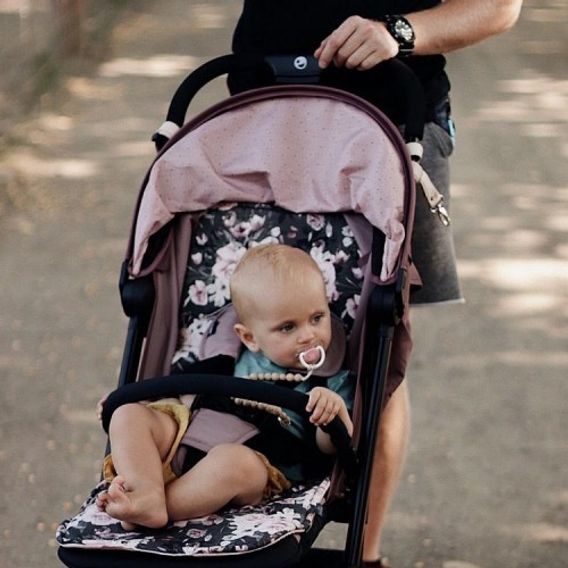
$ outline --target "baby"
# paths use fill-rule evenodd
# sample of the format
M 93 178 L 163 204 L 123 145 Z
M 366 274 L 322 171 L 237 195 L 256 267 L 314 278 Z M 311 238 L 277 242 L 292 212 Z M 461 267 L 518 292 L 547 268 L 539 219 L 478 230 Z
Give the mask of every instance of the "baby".
M 281 488 L 289 485 L 281 471 L 272 463 L 269 446 L 264 453 L 242 444 L 225 443 L 215 446 L 186 472 L 170 481 L 164 475 L 164 463 L 170 460 L 184 432 L 180 430 L 178 410 L 154 404 L 135 403 L 122 406 L 113 413 L 109 429 L 113 466 L 116 473 L 107 492 L 101 494 L 97 501 L 98 507 L 120 521 L 126 529 L 132 529 L 137 525 L 153 528 L 163 527 L 168 521 L 177 521 L 211 514 L 229 504 L 239 506 L 259 504 L 268 493 L 267 487 L 272 484 Z M 247 377 L 253 372 L 280 372 L 305 370 L 305 366 L 319 366 L 332 340 L 331 316 L 326 298 L 324 281 L 317 265 L 306 252 L 284 245 L 260 245 L 249 250 L 240 261 L 231 280 L 231 296 L 238 318 L 234 329 L 244 347 L 235 369 L 236 376 Z M 325 381 L 328 387 L 318 386 L 311 388 L 309 381 L 298 383 L 298 390 L 309 390 L 306 411 L 310 413 L 309 420 L 315 429 L 315 444 L 321 452 L 329 454 L 336 451 L 329 437 L 319 428 L 339 416 L 351 435 L 353 426 L 347 409 L 352 401 L 352 387 L 345 370 Z M 301 426 L 301 417 L 292 418 L 291 433 L 299 438 L 306 435 L 306 429 Z

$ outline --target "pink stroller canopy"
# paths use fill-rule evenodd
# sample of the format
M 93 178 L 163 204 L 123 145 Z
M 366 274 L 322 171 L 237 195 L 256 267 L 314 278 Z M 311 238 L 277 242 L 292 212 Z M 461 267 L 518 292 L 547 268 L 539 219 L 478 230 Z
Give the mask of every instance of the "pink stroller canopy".
M 153 165 L 141 200 L 135 228 L 131 273 L 134 277 L 139 274 L 150 237 L 180 213 L 202 211 L 224 202 L 243 202 L 272 203 L 294 212 L 329 212 L 350 211 L 363 214 L 371 224 L 381 230 L 386 236 L 381 280 L 386 281 L 393 275 L 405 236 L 405 199 L 408 177 L 404 154 L 392 128 L 388 133 L 364 111 L 347 103 L 324 96 L 280 96 L 245 104 L 219 114 L 190 130 L 160 155 Z

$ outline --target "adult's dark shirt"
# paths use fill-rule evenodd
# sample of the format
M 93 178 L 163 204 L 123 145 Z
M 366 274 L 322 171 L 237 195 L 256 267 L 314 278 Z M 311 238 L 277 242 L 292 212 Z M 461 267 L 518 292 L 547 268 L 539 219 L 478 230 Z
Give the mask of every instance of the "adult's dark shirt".
M 350 16 L 357 15 L 379 21 L 385 14 L 402 14 L 430 8 L 440 3 L 440 0 L 244 0 L 243 10 L 233 36 L 233 51 L 237 54 L 247 53 L 276 54 L 311 54 L 328 35 Z M 445 70 L 445 58 L 441 55 L 427 56 L 414 56 L 403 59 L 417 74 L 425 90 L 428 115 L 437 103 L 447 96 L 450 86 Z M 390 87 L 379 89 L 376 84 L 370 85 L 362 72 L 352 72 L 347 80 L 344 74 L 339 75 L 340 86 L 353 91 L 377 104 L 395 120 L 401 120 L 400 97 L 393 95 Z M 232 76 L 228 82 L 232 93 L 267 84 L 267 78 L 260 75 L 241 75 L 240 77 Z

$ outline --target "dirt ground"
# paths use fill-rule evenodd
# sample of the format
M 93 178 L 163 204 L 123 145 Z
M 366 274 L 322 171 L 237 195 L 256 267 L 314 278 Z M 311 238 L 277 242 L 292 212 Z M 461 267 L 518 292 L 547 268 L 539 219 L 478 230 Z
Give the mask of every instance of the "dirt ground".
M 568 79 L 567 0 L 526 0 L 521 22 L 511 33 L 450 57 L 458 144 L 453 160 L 453 218 L 466 304 L 416 310 L 414 316 L 416 349 L 409 375 L 413 405 L 413 438 L 405 472 L 387 527 L 384 547 L 394 566 L 408 568 L 559 568 L 568 566 L 568 518 L 566 378 L 568 374 Z M 0 568 L 58 567 L 54 534 L 58 522 L 73 513 L 98 478 L 105 439 L 95 417 L 95 401 L 115 384 L 126 327 L 117 292 L 118 274 L 138 187 L 154 154 L 150 136 L 163 119 L 171 95 L 187 69 L 229 49 L 230 34 L 240 3 L 164 0 L 128 10 L 113 34 L 112 56 L 91 75 L 68 77 L 67 94 L 51 107 L 29 117 L 18 127 L 18 141 L 0 155 L 0 189 L 4 206 L 0 213 L 0 488 Z M 194 112 L 226 95 L 221 80 L 198 97 Z M 329 526 L 319 539 L 323 546 L 341 547 L 346 528 Z

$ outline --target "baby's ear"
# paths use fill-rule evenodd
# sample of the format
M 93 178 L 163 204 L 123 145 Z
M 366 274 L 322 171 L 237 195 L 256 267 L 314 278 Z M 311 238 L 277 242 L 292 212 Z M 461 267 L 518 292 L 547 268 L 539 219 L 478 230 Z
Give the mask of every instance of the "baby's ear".
M 241 323 L 234 324 L 234 330 L 240 340 L 245 346 L 248 350 L 254 352 L 258 352 L 260 348 L 255 340 L 254 336 L 252 332 L 248 327 Z

